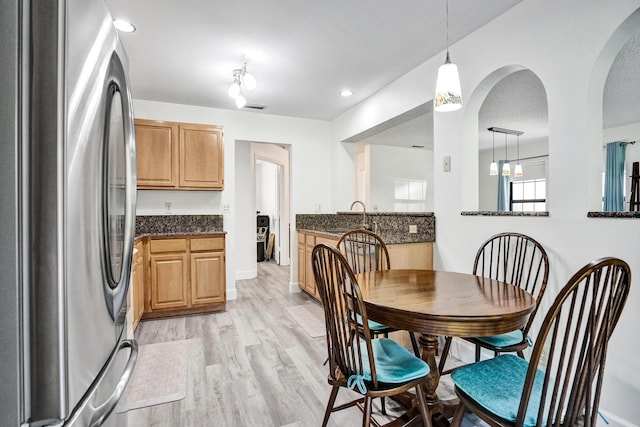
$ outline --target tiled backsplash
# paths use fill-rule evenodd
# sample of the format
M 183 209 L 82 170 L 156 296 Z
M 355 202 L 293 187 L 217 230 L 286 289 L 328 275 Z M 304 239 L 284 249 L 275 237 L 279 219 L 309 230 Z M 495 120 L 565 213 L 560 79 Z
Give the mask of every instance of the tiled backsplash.
M 435 217 L 433 213 L 400 213 L 392 212 L 386 213 L 376 212 L 366 214 L 367 225 L 373 230 L 377 224 L 378 234 L 388 243 L 435 242 Z M 335 214 L 296 214 L 296 229 L 311 230 L 332 233 L 341 233 L 351 229 L 363 228 L 363 214 L 356 212 L 339 212 Z M 411 225 L 416 225 L 416 233 L 408 233 Z

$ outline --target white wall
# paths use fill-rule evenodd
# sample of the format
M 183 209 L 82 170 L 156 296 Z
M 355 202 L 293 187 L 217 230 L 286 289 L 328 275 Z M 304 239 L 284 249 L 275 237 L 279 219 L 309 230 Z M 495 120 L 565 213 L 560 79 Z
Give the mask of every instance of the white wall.
M 605 2 L 594 0 L 570 0 L 559 2 L 524 0 L 515 7 L 449 48 L 459 68 L 465 105 L 462 110 L 450 113 L 434 113 L 434 163 L 439 165 L 445 155 L 452 156 L 452 169 L 449 173 L 435 167 L 435 211 L 438 223 L 434 265 L 439 269 L 468 272 L 471 268 L 476 248 L 491 234 L 508 230 L 529 234 L 544 245 L 549 254 L 552 268 L 547 298 L 542 305 L 547 306 L 570 276 L 589 261 L 604 256 L 620 257 L 629 263 L 635 278 L 640 274 L 640 220 L 586 218 L 587 210 L 599 210 L 601 185 L 602 127 L 602 96 L 607 73 L 616 54 L 640 24 L 640 2 L 636 0 Z M 531 69 L 541 80 L 547 93 L 549 110 L 549 217 L 469 217 L 459 215 L 461 210 L 478 210 L 478 175 L 477 118 L 481 103 L 495 83 L 509 73 L 523 67 Z M 626 308 L 610 343 L 601 406 L 614 425 L 636 426 L 640 417 L 640 364 L 637 326 L 640 322 L 640 292 L 633 282 Z M 341 141 L 430 100 L 442 55 L 438 55 L 418 67 L 363 103 L 333 121 L 334 156 L 346 159 L 349 154 L 341 152 Z
M 370 204 L 366 208 L 386 212 L 394 212 L 395 190 L 394 182 L 395 178 L 403 178 L 427 181 L 427 199 L 423 211 L 432 211 L 434 192 L 433 171 L 434 163 L 432 150 L 380 145 L 370 145 Z
M 247 265 L 246 260 L 252 257 L 255 264 L 255 212 L 244 212 L 242 205 L 237 206 L 236 200 L 244 200 L 240 189 L 236 188 L 236 141 L 270 142 L 291 146 L 291 229 L 295 232 L 295 213 L 312 213 L 315 202 L 331 209 L 332 197 L 331 186 L 332 178 L 329 172 L 332 163 L 331 136 L 331 126 L 329 122 L 209 108 L 139 100 L 134 100 L 134 115 L 139 118 L 209 124 L 218 124 L 224 126 L 225 168 L 225 190 L 212 195 L 203 204 L 202 192 L 191 192 L 172 197 L 179 197 L 180 206 L 173 205 L 174 212 L 191 213 L 224 214 L 224 228 L 227 233 L 226 273 L 227 277 L 227 296 L 230 300 L 237 297 L 235 285 L 237 267 Z M 164 191 L 151 191 L 140 198 L 138 206 L 139 212 L 147 214 L 164 214 L 164 200 L 169 195 Z M 252 230 L 254 241 L 253 247 L 237 247 L 238 235 L 241 230 Z M 230 213 L 223 213 L 222 208 L 227 204 Z M 296 258 L 296 250 L 291 255 Z M 292 279 L 292 288 L 296 281 Z

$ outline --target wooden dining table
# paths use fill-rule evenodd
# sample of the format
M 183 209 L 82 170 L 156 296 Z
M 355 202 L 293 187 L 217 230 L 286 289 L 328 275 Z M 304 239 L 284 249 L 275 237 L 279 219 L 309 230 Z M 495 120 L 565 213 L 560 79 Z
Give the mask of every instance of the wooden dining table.
M 503 282 L 470 274 L 443 271 L 408 269 L 392 269 L 358 274 L 356 278 L 361 289 L 367 312 L 368 318 L 397 329 L 412 331 L 420 334 L 421 357 L 430 366 L 430 374 L 425 388 L 427 402 L 432 412 L 435 425 L 448 425 L 446 419 L 452 415 L 453 408 L 450 402 L 440 402 L 436 392 L 439 382 L 439 375 L 436 357 L 438 346 L 438 336 L 471 337 L 496 335 L 523 328 L 536 304 L 534 296 L 519 288 Z

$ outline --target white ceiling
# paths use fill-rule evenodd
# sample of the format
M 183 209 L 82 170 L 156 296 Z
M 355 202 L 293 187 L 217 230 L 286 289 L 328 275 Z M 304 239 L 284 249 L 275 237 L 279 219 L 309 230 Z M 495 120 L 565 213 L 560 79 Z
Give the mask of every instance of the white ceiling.
M 445 25 L 445 0 L 185 0 L 106 0 L 114 18 L 130 20 L 138 30 L 131 34 L 120 34 L 129 58 L 133 98 L 228 109 L 235 109 L 234 101 L 225 93 L 233 80 L 231 73 L 247 59 L 247 69 L 258 78 L 258 89 L 244 94 L 248 103 L 268 106 L 263 113 L 327 120 L 333 119 L 443 50 L 446 44 Z M 450 44 L 454 43 L 512 7 L 522 0 L 451 0 L 449 6 Z M 339 90 L 349 88 L 355 92 L 351 98 L 339 97 Z
M 133 97 L 139 99 L 229 109 L 236 109 L 234 102 L 226 93 L 233 80 L 232 72 L 246 60 L 248 70 L 258 78 L 258 89 L 243 92 L 249 104 L 267 106 L 261 113 L 327 120 L 335 118 L 428 59 L 442 52 L 446 44 L 445 29 L 445 0 L 385 0 L 214 0 L 105 0 L 114 17 L 129 20 L 138 28 L 134 34 L 120 34 L 129 58 Z M 497 84 L 484 102 L 479 119 L 480 127 L 498 126 L 526 131 L 522 141 L 546 132 L 547 110 L 545 93 L 541 82 L 529 70 L 512 74 Z M 614 62 L 605 87 L 604 106 L 604 128 L 640 122 L 640 29 L 622 50 Z M 354 140 L 387 145 L 422 145 L 432 149 L 432 113 L 430 108 L 420 107 Z M 472 0 L 451 0 L 449 6 L 450 45 L 523 0 L 494 0 L 487 2 Z M 338 95 L 345 88 L 353 89 L 354 95 L 348 99 Z M 480 139 L 481 148 L 491 143 Z

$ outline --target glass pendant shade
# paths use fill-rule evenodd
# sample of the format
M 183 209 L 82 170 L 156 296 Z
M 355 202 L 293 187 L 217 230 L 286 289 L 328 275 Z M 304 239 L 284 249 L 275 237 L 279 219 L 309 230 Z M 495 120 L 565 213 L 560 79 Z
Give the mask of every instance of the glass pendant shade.
M 506 161 L 503 165 L 502 174 L 504 176 L 509 176 L 511 173 L 510 164 L 507 162 Z
M 490 164 L 490 172 L 489 170 L 490 175 L 498 175 L 498 166 L 496 162 L 495 161 Z
M 439 67 L 436 85 L 436 91 L 434 101 L 434 107 L 435 111 L 444 112 L 459 110 L 462 106 L 462 98 L 460 81 L 457 66 L 451 62 L 448 51 L 445 63 Z
M 228 90 L 228 94 L 230 97 L 235 99 L 240 93 L 240 86 L 238 82 L 234 82 L 229 88 Z
M 523 170 L 521 164 L 517 163 L 514 170 L 514 175 L 517 177 L 522 177 L 523 175 Z
M 245 72 L 243 76 L 243 82 L 247 90 L 254 90 L 257 86 L 257 81 L 254 75 L 250 73 L 246 72 Z
M 238 94 L 235 99 L 235 102 L 238 109 L 239 109 L 243 108 L 246 104 L 247 102 L 245 98 L 242 95 Z

